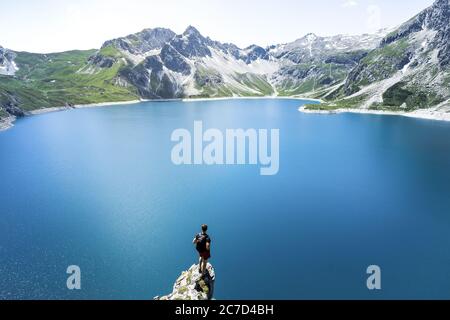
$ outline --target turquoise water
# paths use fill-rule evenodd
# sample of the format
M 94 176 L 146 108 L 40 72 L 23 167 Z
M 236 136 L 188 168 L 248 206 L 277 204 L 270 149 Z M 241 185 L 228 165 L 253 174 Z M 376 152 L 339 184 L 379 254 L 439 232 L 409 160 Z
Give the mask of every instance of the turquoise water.
M 346 114 L 329 116 L 301 114 L 297 110 L 302 101 L 268 99 L 197 102 L 151 102 L 132 105 L 73 110 L 30 117 L 17 121 L 15 127 L 0 134 L 0 298 L 53 299 L 150 299 L 154 296 L 169 293 L 178 274 L 196 262 L 196 254 L 191 242 L 201 223 L 208 223 L 213 241 L 213 262 L 217 273 L 216 298 L 223 299 L 336 299 L 450 298 L 450 123 L 389 116 Z M 172 143 L 169 135 L 177 128 L 192 128 L 195 120 L 202 120 L 206 128 L 280 128 L 280 170 L 278 175 L 269 177 L 260 176 L 258 166 L 174 166 L 170 158 Z M 79 264 L 82 271 L 82 291 L 66 290 L 66 267 Z M 368 292 L 366 268 L 374 263 L 382 268 L 382 291 Z

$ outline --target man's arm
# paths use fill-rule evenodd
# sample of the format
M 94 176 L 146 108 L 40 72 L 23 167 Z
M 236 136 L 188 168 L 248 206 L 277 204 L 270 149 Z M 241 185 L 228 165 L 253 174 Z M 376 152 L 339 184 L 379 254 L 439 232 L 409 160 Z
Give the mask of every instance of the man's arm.
M 206 245 L 206 250 L 209 251 L 210 251 L 211 247 L 211 243 L 209 242 L 207 242 Z

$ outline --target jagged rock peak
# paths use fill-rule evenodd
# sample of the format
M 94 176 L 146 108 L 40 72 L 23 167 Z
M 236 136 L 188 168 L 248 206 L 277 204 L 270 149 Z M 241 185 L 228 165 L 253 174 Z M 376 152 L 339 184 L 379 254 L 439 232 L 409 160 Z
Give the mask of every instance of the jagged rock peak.
M 200 57 L 211 56 L 211 52 L 208 47 L 213 45 L 213 41 L 208 38 L 203 37 L 199 31 L 193 26 L 189 26 L 183 34 L 175 37 L 170 41 L 170 45 L 186 58 Z
M 107 41 L 102 45 L 102 49 L 103 48 L 113 45 L 118 49 L 135 55 L 140 54 L 144 54 L 148 52 L 153 50 L 160 49 L 169 41 L 176 36 L 175 32 L 169 29 L 163 28 L 148 28 L 150 29 L 145 29 L 140 32 L 123 37 Z
M 450 0 L 437 0 L 433 5 L 424 10 L 408 21 L 400 26 L 397 30 L 387 35 L 383 40 L 382 44 L 388 44 L 393 42 L 400 38 L 408 36 L 412 33 L 420 31 L 425 29 L 429 29 L 441 31 L 444 29 L 449 29 L 450 12 Z
M 176 34 L 171 29 L 158 27 L 156 28 L 147 28 L 145 29 L 141 32 L 142 34 L 154 37 L 163 37 L 165 38 L 172 37 Z
M 450 0 L 437 0 L 433 5 L 424 10 L 408 21 L 400 26 L 397 30 L 388 34 L 383 40 L 381 44 L 383 46 L 388 45 L 402 39 L 407 39 L 421 32 L 423 33 L 427 33 L 429 38 L 430 38 L 428 46 L 429 48 L 438 50 L 438 58 L 441 66 L 445 66 L 450 64 Z
M 305 38 L 309 41 L 313 41 L 317 39 L 318 38 L 319 38 L 316 34 L 312 33 L 308 33 L 304 38 Z
M 183 35 L 190 36 L 188 35 L 202 36 L 198 29 L 191 25 L 190 26 L 189 25 L 185 31 L 184 31 Z
M 268 60 L 269 58 L 269 54 L 266 49 L 263 48 L 257 45 L 252 45 L 244 49 L 244 51 L 246 54 L 245 60 L 247 64 L 251 63 L 253 61 L 260 59 Z

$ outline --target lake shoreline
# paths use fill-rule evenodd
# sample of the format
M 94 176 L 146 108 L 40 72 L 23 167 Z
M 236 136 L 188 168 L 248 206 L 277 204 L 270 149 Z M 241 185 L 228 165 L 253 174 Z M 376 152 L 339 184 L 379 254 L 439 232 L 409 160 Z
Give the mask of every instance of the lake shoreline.
M 339 109 L 327 111 L 328 110 L 306 110 L 306 106 L 301 106 L 299 109 L 300 112 L 307 114 L 318 114 L 329 115 L 347 113 L 363 114 L 378 115 L 385 115 L 400 116 L 428 120 L 443 121 L 450 122 L 450 113 L 440 112 L 433 109 L 425 109 L 408 112 L 385 111 L 377 110 L 355 109 Z
M 185 102 L 208 101 L 242 100 L 265 99 L 281 99 L 302 100 L 306 100 L 321 103 L 322 101 L 318 99 L 305 98 L 299 97 L 279 97 L 275 96 L 253 97 L 239 97 L 234 97 L 206 98 L 185 98 L 163 99 L 146 99 L 112 102 L 107 102 L 87 104 L 80 104 L 68 106 L 52 107 L 33 110 L 26 113 L 25 116 L 39 115 L 54 112 L 58 112 L 77 109 L 114 106 L 121 105 L 136 104 L 146 102 L 165 102 L 180 101 Z M 14 123 L 18 117 L 10 116 L 0 120 L 0 132 L 9 129 L 14 126 Z
M 304 97 L 299 97 L 295 96 L 291 97 L 287 96 L 275 96 L 253 97 L 241 97 L 235 96 L 237 97 L 230 97 L 208 98 L 192 98 L 176 99 L 174 100 L 179 100 L 185 102 L 207 101 L 217 101 L 238 100 L 257 100 L 264 99 L 295 100 L 306 100 L 321 103 L 323 103 L 323 100 Z
M 53 107 L 38 109 L 26 112 L 25 117 L 50 113 L 55 112 L 60 112 L 74 109 L 78 109 L 99 107 L 103 107 L 120 105 L 135 104 L 145 102 L 145 100 L 129 100 L 131 101 L 110 102 L 87 104 L 83 104 L 68 106 L 57 107 Z M 14 116 L 10 116 L 0 120 L 0 132 L 9 129 L 14 126 L 14 122 L 18 119 Z
M 179 101 L 186 102 L 209 101 L 245 100 L 274 99 L 299 100 L 306 100 L 320 103 L 323 102 L 322 100 L 303 97 L 282 97 L 276 96 L 254 97 L 239 97 L 200 98 L 187 98 L 165 99 L 159 99 L 149 100 L 145 99 L 114 102 L 107 102 L 87 104 L 81 104 L 70 106 L 54 107 L 38 109 L 26 113 L 27 116 L 39 115 L 54 112 L 58 112 L 77 109 L 114 106 L 121 105 L 136 104 L 144 102 L 162 102 Z M 329 114 L 352 113 L 364 114 L 383 115 L 389 115 L 402 116 L 427 120 L 444 121 L 450 121 L 450 113 L 439 112 L 432 109 L 417 110 L 412 112 L 381 111 L 377 110 L 347 109 L 338 109 L 329 111 L 323 110 L 306 110 L 304 105 L 299 108 L 300 112 L 308 114 Z M 10 116 L 0 120 L 0 132 L 9 129 L 14 126 L 14 122 L 18 119 L 14 116 Z

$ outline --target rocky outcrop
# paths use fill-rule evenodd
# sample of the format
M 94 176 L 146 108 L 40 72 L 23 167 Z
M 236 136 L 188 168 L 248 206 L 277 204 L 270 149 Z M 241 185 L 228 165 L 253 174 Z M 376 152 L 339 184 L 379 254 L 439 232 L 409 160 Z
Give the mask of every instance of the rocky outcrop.
M 184 301 L 195 300 L 209 300 L 213 299 L 215 279 L 215 271 L 212 265 L 208 263 L 207 267 L 207 271 L 205 275 L 199 274 L 199 265 L 194 265 L 188 270 L 183 272 L 179 278 L 175 282 L 172 293 L 168 295 L 160 297 L 155 297 L 154 300 L 180 300 Z
M 2 117 L 0 113 L 0 131 L 6 130 L 7 129 L 13 126 L 13 124 L 16 119 L 16 117 L 12 116 Z
M 18 69 L 17 65 L 15 64 L 14 59 L 16 58 L 16 54 L 13 52 L 0 46 L 0 75 L 12 76 L 15 74 Z
M 171 45 L 167 45 L 162 48 L 160 56 L 161 60 L 168 69 L 185 75 L 190 75 L 191 71 L 190 65 L 186 61 L 186 60 L 181 53 L 176 50 Z
M 12 116 L 17 117 L 22 117 L 26 115 L 24 111 L 18 106 L 20 106 L 20 102 L 14 94 L 7 93 L 3 93 L 0 97 L 0 108 L 1 108 L 7 113 Z
M 149 56 L 140 64 L 134 67 L 126 67 L 120 71 L 120 76 L 124 78 L 129 83 L 136 87 L 140 96 L 145 99 L 168 99 L 181 97 L 180 91 L 176 79 L 171 78 L 171 74 L 164 71 L 164 66 L 159 56 Z
M 210 86 L 217 86 L 221 85 L 225 83 L 222 75 L 218 73 L 214 74 L 215 73 L 205 73 L 197 72 L 194 76 L 195 80 L 198 85 L 203 87 Z
M 402 25 L 394 32 L 388 35 L 382 42 L 382 46 L 386 45 L 407 37 L 415 33 L 428 29 L 437 31 L 437 32 L 433 46 L 440 49 L 440 57 L 445 60 L 440 63 L 447 63 L 449 58 L 448 57 L 448 46 L 450 35 L 450 0 L 437 0 L 432 6 L 426 9 Z
M 96 55 L 91 56 L 88 61 L 93 64 L 101 68 L 111 68 L 117 61 L 117 59 L 110 57 L 104 56 L 100 54 L 96 54 Z

